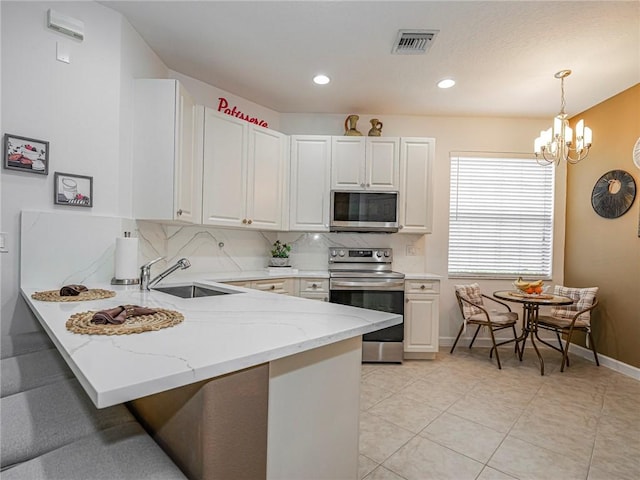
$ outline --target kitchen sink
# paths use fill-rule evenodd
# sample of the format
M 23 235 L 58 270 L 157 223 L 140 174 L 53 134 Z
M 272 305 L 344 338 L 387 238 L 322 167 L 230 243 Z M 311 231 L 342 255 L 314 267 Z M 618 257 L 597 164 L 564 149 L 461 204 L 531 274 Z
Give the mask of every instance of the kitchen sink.
M 206 287 L 192 284 L 190 285 L 160 287 L 151 288 L 153 290 L 165 293 L 182 298 L 196 298 L 241 293 L 243 293 L 238 291 L 229 289 L 214 287 Z

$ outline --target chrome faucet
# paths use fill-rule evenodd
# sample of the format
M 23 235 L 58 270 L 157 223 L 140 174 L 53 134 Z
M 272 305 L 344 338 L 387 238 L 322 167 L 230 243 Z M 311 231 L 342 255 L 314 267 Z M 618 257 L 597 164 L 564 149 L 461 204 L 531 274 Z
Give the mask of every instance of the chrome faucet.
M 175 264 L 168 268 L 152 279 L 150 281 L 151 266 L 164 258 L 165 257 L 159 257 L 141 266 L 140 275 L 140 290 L 149 290 L 151 286 L 163 279 L 178 269 L 186 269 L 191 266 L 190 262 L 185 258 L 178 260 Z

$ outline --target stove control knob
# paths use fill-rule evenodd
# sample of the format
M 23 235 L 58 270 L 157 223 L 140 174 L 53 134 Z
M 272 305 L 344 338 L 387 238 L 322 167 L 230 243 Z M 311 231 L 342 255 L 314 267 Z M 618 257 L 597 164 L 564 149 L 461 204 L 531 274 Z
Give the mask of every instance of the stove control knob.
M 390 253 L 387 249 L 385 252 L 384 250 L 384 255 L 385 257 L 389 257 L 390 255 Z
M 382 257 L 382 253 L 381 251 L 377 251 L 376 253 L 376 257 L 380 258 Z
M 337 251 L 335 250 L 331 250 L 330 254 L 332 257 L 336 257 L 337 255 Z
M 340 250 L 338 253 L 340 257 L 344 257 L 345 256 L 345 252 L 344 250 Z

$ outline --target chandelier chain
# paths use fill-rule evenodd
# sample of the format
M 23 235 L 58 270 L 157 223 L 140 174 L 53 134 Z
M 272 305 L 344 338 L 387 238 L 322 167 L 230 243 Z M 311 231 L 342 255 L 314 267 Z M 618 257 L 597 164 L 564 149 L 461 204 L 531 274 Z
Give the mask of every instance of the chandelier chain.
M 561 107 L 560 114 L 565 114 L 565 108 L 566 104 L 565 100 L 564 81 L 564 77 L 562 77 L 561 80 Z

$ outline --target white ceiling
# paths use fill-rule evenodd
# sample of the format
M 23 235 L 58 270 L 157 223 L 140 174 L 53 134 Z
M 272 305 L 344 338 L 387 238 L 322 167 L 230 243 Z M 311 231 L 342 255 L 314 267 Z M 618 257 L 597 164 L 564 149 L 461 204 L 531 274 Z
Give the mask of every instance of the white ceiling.
M 640 1 L 439 1 L 253 1 L 105 1 L 101 3 L 122 13 L 169 68 L 282 113 L 363 113 L 437 115 L 544 117 L 555 115 L 560 108 L 560 80 L 553 78 L 556 71 L 570 68 L 574 73 L 565 80 L 567 113 L 572 116 L 640 82 Z M 433 29 L 440 30 L 426 55 L 391 55 L 391 50 L 399 29 Z M 329 86 L 313 86 L 312 75 L 322 72 L 333 78 Z M 436 81 L 449 76 L 455 78 L 458 84 L 447 91 L 436 88 Z

